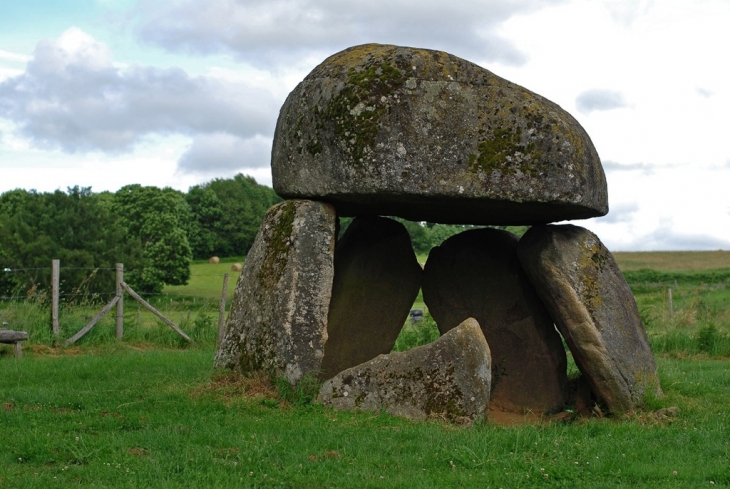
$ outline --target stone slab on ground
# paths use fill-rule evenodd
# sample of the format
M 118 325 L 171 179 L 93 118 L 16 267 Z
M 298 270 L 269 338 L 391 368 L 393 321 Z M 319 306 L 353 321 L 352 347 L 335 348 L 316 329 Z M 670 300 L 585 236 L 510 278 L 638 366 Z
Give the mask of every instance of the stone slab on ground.
M 491 377 L 491 364 L 489 348 L 477 322 L 470 318 L 432 343 L 408 351 L 379 356 L 372 360 L 344 371 L 324 383 L 317 398 L 321 403 L 341 410 L 386 411 L 391 414 L 415 420 L 422 420 L 432 417 L 441 418 L 453 422 L 467 424 L 485 417 L 489 404 Z

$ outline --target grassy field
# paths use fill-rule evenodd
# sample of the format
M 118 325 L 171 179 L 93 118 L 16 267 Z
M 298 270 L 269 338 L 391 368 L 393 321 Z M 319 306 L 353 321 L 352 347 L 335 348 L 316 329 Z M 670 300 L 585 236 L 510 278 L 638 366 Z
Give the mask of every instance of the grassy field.
M 505 428 L 485 423 L 462 429 L 436 421 L 416 424 L 381 414 L 347 413 L 282 400 L 266 382 L 216 374 L 211 369 L 212 350 L 144 351 L 118 347 L 98 353 L 31 356 L 20 361 L 0 359 L 0 441 L 0 488 L 61 487 L 379 487 L 724 487 L 730 484 L 730 413 L 725 407 L 730 394 L 730 373 L 727 362 L 705 358 L 685 359 L 659 357 L 659 368 L 667 396 L 661 406 L 678 406 L 682 411 L 675 417 L 641 414 L 618 420 L 601 418 Z
M 241 272 L 232 270 L 232 265 L 237 263 L 244 264 L 244 258 L 238 257 L 222 259 L 220 264 L 211 264 L 206 261 L 195 261 L 191 266 L 191 279 L 187 286 L 165 286 L 164 293 L 172 296 L 195 297 L 211 299 L 220 299 L 222 292 L 224 274 L 229 273 L 229 279 L 227 293 L 227 299 L 233 298 L 232 297 L 236 282 Z
M 273 387 L 265 381 L 212 372 L 218 304 L 224 273 L 230 273 L 229 294 L 233 292 L 237 275 L 229 270 L 233 259 L 217 265 L 195 263 L 190 286 L 166 289 L 164 297 L 154 298 L 196 341 L 188 345 L 158 321 L 147 322 L 130 304 L 126 309 L 124 341 L 114 341 L 113 317 L 105 319 L 75 347 L 53 347 L 46 304 L 29 301 L 16 310 L 0 307 L 2 317 L 27 318 L 31 335 L 21 360 L 14 359 L 9 345 L 0 345 L 0 487 L 452 487 L 730 487 L 730 327 L 730 295 L 726 252 L 615 254 L 633 289 L 656 357 L 666 398 L 649 401 L 646 411 L 620 419 L 595 417 L 512 427 L 481 423 L 465 429 L 438 422 L 414 423 L 380 414 L 340 413 L 311 404 L 308 397 Z M 436 333 L 431 320 L 423 327 L 406 326 L 395 348 L 401 350 L 433 340 Z M 680 407 L 677 416 L 664 416 L 657 408 Z M 81 325 L 94 311 L 75 312 Z M 667 295 L 671 288 L 673 300 L 671 312 Z
M 702 271 L 709 270 L 730 269 L 730 251 L 687 251 L 665 252 L 612 252 L 622 271 L 645 269 L 650 269 L 662 271 Z

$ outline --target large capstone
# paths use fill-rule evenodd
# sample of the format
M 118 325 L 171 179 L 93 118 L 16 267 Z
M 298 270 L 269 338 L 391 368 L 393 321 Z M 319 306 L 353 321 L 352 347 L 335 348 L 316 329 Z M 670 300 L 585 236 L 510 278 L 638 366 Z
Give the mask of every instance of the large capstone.
M 406 418 L 420 420 L 435 417 L 458 423 L 468 423 L 485 417 L 489 403 L 491 377 L 489 348 L 477 322 L 470 318 L 432 343 L 404 352 L 381 355 L 370 361 L 346 370 L 324 383 L 318 397 L 320 402 L 341 410 L 383 411 Z
M 369 44 L 350 48 L 332 56 L 314 69 L 291 93 L 281 109 L 274 138 L 272 164 L 274 190 L 283 197 L 323 200 L 334 204 L 339 215 L 394 215 L 417 221 L 474 224 L 532 224 L 605 215 L 608 211 L 606 182 L 601 163 L 589 136 L 572 116 L 550 101 L 465 60 L 443 52 L 387 45 Z
M 335 251 L 335 274 L 328 318 L 328 335 L 320 377 L 326 380 L 346 369 L 391 351 L 408 315 L 419 290 L 422 270 L 413 251 L 409 235 L 402 223 L 382 217 L 363 217 L 354 219 L 338 242 Z
M 422 288 L 424 301 L 442 333 L 449 331 L 470 316 L 477 320 L 490 347 L 493 361 L 493 389 L 491 402 L 494 409 L 516 412 L 530 411 L 539 413 L 556 411 L 564 406 L 567 387 L 567 363 L 563 344 L 550 316 L 521 267 L 517 255 L 517 237 L 505 231 L 486 228 L 463 232 L 450 238 L 431 250 L 424 271 Z
M 642 403 L 646 394 L 661 395 L 656 366 L 634 297 L 612 255 L 595 235 L 586 229 L 571 225 L 534 226 L 520 240 L 518 252 L 521 263 L 556 322 L 572 353 L 577 366 L 586 377 L 594 393 L 615 413 L 630 411 Z
M 292 384 L 296 384 L 305 374 L 317 375 L 320 369 L 327 337 L 327 317 L 332 288 L 336 216 L 334 210 L 330 205 L 318 202 L 291 199 L 269 209 L 247 257 L 244 268 L 237 283 L 223 339 L 215 357 L 215 367 L 265 372 L 273 377 L 284 377 Z

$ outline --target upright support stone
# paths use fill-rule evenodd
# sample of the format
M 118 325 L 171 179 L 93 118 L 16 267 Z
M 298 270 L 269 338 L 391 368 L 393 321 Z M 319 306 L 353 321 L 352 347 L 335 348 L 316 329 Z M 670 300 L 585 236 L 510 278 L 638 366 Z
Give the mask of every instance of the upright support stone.
M 321 378 L 327 379 L 344 370 L 391 351 L 408 315 L 413 302 L 418 294 L 422 270 L 413 251 L 408 232 L 400 222 L 381 217 L 366 217 L 354 219 L 336 246 L 334 264 L 335 270 L 333 287 L 328 319 L 328 340 L 325 346 L 325 354 L 322 365 Z
M 563 408 L 567 387 L 567 364 L 564 348 L 552 320 L 520 266 L 516 252 L 517 238 L 509 232 L 493 229 L 479 229 L 464 232 L 448 239 L 438 247 L 432 249 L 425 266 L 422 286 L 424 301 L 443 334 L 469 317 L 475 318 L 481 326 L 492 353 L 493 387 L 491 403 L 494 408 L 514 412 L 551 412 Z
M 305 374 L 318 375 L 324 353 L 324 345 L 327 339 L 327 315 L 332 289 L 336 214 L 330 205 L 318 202 L 302 200 L 290 200 L 276 205 L 269 210 L 249 253 L 236 287 L 223 339 L 216 353 L 214 367 L 237 369 L 245 371 L 262 370 L 273 376 L 283 376 L 292 384 L 296 384 Z
M 613 257 L 596 235 L 583 228 L 571 225 L 533 226 L 519 242 L 518 252 L 521 263 L 556 322 L 572 353 L 578 367 L 586 377 L 594 393 L 603 400 L 612 412 L 619 413 L 629 411 L 641 404 L 647 391 L 653 390 L 656 395 L 661 395 L 656 366 L 634 297 Z

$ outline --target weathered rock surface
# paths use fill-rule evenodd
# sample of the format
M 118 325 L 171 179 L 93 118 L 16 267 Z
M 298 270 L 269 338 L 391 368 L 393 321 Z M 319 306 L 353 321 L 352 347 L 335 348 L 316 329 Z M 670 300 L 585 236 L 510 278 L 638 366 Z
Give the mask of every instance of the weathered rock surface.
M 332 56 L 313 70 L 291 93 L 280 111 L 272 152 L 273 185 L 278 194 L 286 198 L 308 198 L 332 202 L 340 215 L 395 215 L 418 221 L 479 224 L 528 224 L 602 216 L 608 211 L 606 179 L 591 139 L 575 119 L 557 105 L 474 64 L 444 52 L 387 45 L 371 44 L 353 47 Z
M 409 351 L 379 356 L 365 363 L 342 372 L 326 382 L 321 388 L 318 399 L 324 404 L 343 410 L 385 411 L 389 413 L 411 419 L 421 420 L 431 417 L 440 417 L 453 422 L 468 423 L 485 416 L 489 404 L 491 373 L 489 348 L 477 322 L 470 318 L 432 343 Z
M 332 291 L 336 214 L 330 205 L 318 202 L 299 200 L 290 200 L 276 205 L 269 210 L 245 262 L 244 268 L 237 283 L 226 327 L 226 332 L 215 357 L 215 367 L 247 371 L 262 370 L 274 376 L 285 376 L 293 385 L 308 373 L 316 375 L 320 369 L 327 337 L 327 314 Z
M 381 217 L 364 217 L 354 219 L 336 246 L 334 264 L 335 272 L 327 326 L 328 335 L 320 378 L 328 379 L 344 370 L 391 351 L 420 289 L 421 269 L 411 245 L 409 234 L 400 222 Z
M 422 284 L 424 301 L 442 333 L 450 330 L 470 316 L 477 320 L 490 347 L 493 361 L 493 390 L 491 400 L 492 408 L 516 412 L 551 412 L 562 408 L 567 394 L 567 364 L 564 348 L 550 316 L 521 268 L 516 252 L 518 239 L 513 234 L 500 230 L 487 228 L 466 231 L 447 239 L 438 247 L 432 249 L 425 266 Z
M 583 228 L 571 225 L 534 226 L 520 240 L 518 252 L 522 265 L 555 320 L 573 355 L 578 367 L 586 377 L 594 393 L 615 413 L 630 411 L 642 402 L 647 391 L 654 390 L 657 395 L 661 394 L 655 363 L 634 297 L 613 257 L 596 235 Z

